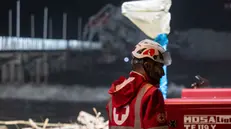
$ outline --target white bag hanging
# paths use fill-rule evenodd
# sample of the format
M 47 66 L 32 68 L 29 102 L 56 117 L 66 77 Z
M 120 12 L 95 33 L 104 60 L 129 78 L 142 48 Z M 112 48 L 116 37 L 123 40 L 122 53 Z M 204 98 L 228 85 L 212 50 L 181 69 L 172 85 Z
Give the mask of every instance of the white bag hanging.
M 151 38 L 155 38 L 157 35 L 162 33 L 169 34 L 170 32 L 170 25 L 171 15 L 169 12 L 169 11 L 171 4 L 171 0 L 146 0 L 142 1 L 135 1 L 127 2 L 123 3 L 122 8 L 122 14 L 128 18 L 131 21 L 139 28 L 148 36 Z

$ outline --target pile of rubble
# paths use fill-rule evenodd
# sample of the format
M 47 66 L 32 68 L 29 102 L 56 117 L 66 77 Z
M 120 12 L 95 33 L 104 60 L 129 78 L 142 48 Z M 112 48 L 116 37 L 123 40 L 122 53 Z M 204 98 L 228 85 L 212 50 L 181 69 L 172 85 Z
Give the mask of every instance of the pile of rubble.
M 105 119 L 99 115 L 102 113 L 98 112 L 97 111 L 94 107 L 93 110 L 95 112 L 95 116 L 86 112 L 82 111 L 80 112 L 76 122 L 74 123 L 49 123 L 49 119 L 47 118 L 43 123 L 41 122 L 35 122 L 31 119 L 30 119 L 27 121 L 23 121 L 19 120 L 15 121 L 0 121 L 0 129 L 8 129 L 7 126 L 10 125 L 15 125 L 17 129 L 19 129 L 19 126 L 17 125 L 21 125 L 25 126 L 21 129 L 108 129 L 108 121 L 105 121 Z

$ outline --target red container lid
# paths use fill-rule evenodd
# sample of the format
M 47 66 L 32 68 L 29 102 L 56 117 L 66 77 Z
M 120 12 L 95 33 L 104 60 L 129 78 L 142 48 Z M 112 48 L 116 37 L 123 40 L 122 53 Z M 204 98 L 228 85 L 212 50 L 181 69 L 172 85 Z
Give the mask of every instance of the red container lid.
M 185 99 L 186 97 L 186 99 L 191 98 L 197 99 L 204 98 L 202 99 L 209 98 L 225 98 L 229 99 L 227 98 L 231 99 L 231 89 L 225 88 L 204 88 L 200 89 L 183 89 L 182 92 L 181 98 Z

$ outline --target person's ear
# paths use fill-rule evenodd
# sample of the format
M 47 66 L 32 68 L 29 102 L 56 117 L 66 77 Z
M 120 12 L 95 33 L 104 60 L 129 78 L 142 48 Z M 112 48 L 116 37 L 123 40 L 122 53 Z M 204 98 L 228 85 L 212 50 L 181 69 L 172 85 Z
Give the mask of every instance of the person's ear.
M 144 65 L 145 69 L 150 70 L 152 66 L 151 67 L 151 63 L 146 61 L 145 63 L 144 61 Z

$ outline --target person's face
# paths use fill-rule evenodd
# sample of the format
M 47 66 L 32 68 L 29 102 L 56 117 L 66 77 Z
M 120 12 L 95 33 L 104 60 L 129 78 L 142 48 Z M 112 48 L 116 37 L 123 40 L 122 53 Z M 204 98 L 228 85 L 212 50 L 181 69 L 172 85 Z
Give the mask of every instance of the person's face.
M 144 66 L 146 69 L 148 73 L 147 73 L 150 77 L 151 79 L 159 83 L 160 80 L 162 76 L 164 76 L 163 64 L 155 62 L 151 60 L 147 60 L 144 64 Z

